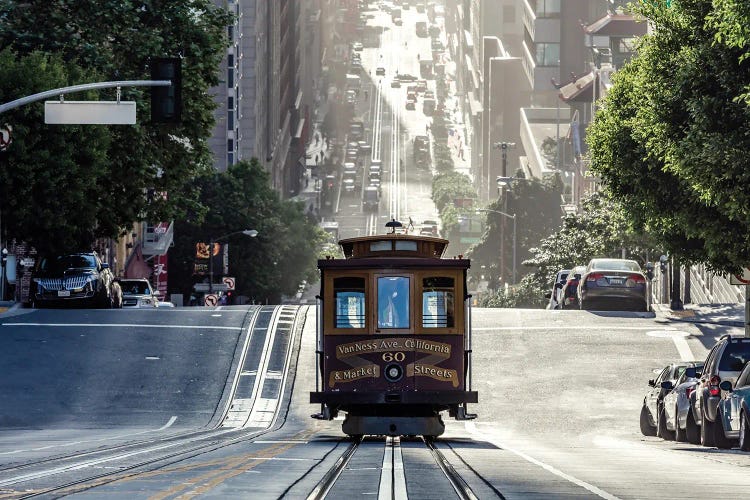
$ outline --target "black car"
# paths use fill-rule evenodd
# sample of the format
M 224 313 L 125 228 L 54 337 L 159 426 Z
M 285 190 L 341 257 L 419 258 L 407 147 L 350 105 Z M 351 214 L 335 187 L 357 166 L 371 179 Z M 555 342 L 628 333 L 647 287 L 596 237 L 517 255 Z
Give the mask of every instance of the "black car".
M 113 308 L 122 306 L 122 297 L 119 285 L 115 283 L 113 275 L 108 264 L 101 262 L 97 254 L 92 252 L 71 254 L 42 258 L 33 276 L 30 293 L 30 298 L 34 307 L 43 307 L 47 305 L 78 304 L 93 307 Z

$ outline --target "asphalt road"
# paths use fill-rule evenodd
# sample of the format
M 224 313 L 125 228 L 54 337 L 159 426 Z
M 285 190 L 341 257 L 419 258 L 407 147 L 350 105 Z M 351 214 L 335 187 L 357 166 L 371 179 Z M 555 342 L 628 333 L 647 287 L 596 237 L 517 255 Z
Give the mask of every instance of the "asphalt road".
M 168 311 L 40 311 L 0 319 L 0 350 L 5 368 L 0 393 L 4 423 L 0 431 L 0 497 L 14 498 L 64 484 L 64 493 L 93 497 L 174 498 L 179 496 L 269 498 L 307 496 L 350 444 L 340 433 L 340 420 L 320 422 L 309 417 L 319 409 L 307 401 L 315 385 L 315 310 L 287 308 L 187 309 Z M 750 485 L 745 469 L 750 463 L 750 455 L 736 450 L 717 450 L 640 436 L 637 413 L 653 370 L 679 358 L 701 358 L 718 335 L 740 329 L 672 322 L 642 314 L 569 311 L 474 309 L 474 388 L 480 392 L 480 403 L 471 408 L 480 418 L 470 423 L 447 420 L 446 434 L 436 443 L 441 452 L 479 498 L 586 498 L 735 498 Z M 451 498 L 452 487 L 420 441 L 403 439 L 394 451 L 395 465 L 387 463 L 390 451 L 383 438 L 371 437 L 358 449 L 329 493 L 328 498 L 377 495 L 392 469 L 407 498 Z M 214 416 L 222 406 L 245 415 L 232 419 Z M 148 368 L 146 361 L 166 363 L 163 369 Z M 151 449 L 135 446 L 149 437 Z

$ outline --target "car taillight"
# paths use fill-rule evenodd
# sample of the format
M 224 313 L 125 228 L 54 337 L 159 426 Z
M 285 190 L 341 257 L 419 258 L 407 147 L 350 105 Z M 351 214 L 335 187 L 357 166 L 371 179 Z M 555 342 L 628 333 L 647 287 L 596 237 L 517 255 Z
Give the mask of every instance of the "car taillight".
M 685 391 L 686 398 L 689 400 L 692 393 L 695 389 L 695 387 L 687 387 Z
M 709 394 L 712 396 L 716 396 L 720 395 L 720 390 L 719 385 L 721 380 L 719 376 L 717 375 L 713 375 L 709 381 Z
M 645 284 L 646 282 L 645 277 L 639 274 L 632 274 L 627 278 L 637 284 Z
M 594 282 L 604 277 L 604 275 L 599 273 L 592 273 L 587 276 L 587 282 Z

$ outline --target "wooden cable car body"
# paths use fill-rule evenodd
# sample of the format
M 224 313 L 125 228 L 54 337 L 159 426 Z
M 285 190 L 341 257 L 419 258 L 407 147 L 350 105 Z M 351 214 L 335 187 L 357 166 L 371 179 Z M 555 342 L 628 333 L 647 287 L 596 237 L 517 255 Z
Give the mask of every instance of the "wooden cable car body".
M 448 241 L 440 238 L 391 233 L 384 235 L 353 238 L 339 241 L 346 258 L 319 260 L 321 287 L 318 303 L 316 391 L 311 393 L 311 403 L 321 403 L 321 411 L 314 418 L 331 420 L 342 410 L 346 415 L 342 428 L 347 435 L 441 435 L 445 428 L 439 412 L 447 410 L 452 417 L 461 420 L 476 418 L 467 411 L 467 403 L 477 403 L 477 393 L 471 390 L 471 312 L 465 277 L 471 262 L 464 258 L 442 259 Z

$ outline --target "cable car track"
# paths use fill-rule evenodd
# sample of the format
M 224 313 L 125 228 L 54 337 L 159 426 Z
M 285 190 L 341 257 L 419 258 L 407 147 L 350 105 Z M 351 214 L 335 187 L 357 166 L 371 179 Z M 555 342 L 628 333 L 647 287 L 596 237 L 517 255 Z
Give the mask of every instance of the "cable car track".
M 387 437 L 384 442 L 385 446 L 378 490 L 378 498 L 398 500 L 408 498 L 406 486 L 406 475 L 407 471 L 401 453 L 400 438 Z M 307 500 L 324 500 L 335 486 L 346 487 L 344 476 L 348 466 L 357 452 L 362 450 L 363 437 L 358 437 L 351 443 L 324 475 L 309 494 Z M 446 479 L 460 500 L 474 500 L 478 498 L 464 478 L 458 473 L 450 462 L 432 440 L 423 438 L 424 450 L 428 451 L 442 474 Z M 480 480 L 485 481 L 475 470 L 470 469 Z M 499 498 L 503 498 L 501 492 L 494 490 Z

